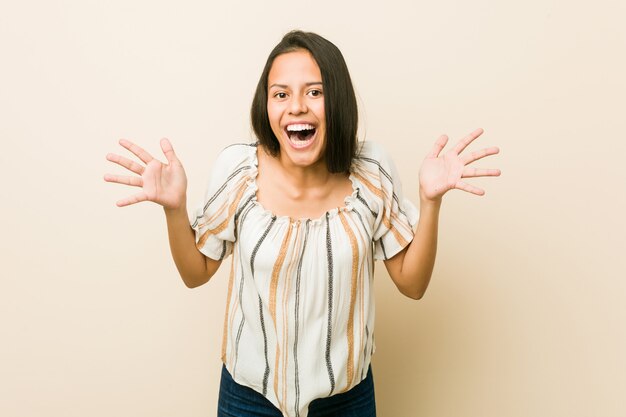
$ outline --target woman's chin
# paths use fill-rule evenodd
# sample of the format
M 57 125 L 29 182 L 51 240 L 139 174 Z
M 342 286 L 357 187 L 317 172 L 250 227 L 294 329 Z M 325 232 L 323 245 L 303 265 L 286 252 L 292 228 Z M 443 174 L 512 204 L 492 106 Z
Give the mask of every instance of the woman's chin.
M 317 155 L 312 154 L 308 155 L 294 155 L 287 152 L 285 156 L 288 158 L 283 158 L 283 163 L 290 165 L 293 167 L 302 168 L 309 168 L 314 166 L 318 164 L 321 159 L 321 155 Z

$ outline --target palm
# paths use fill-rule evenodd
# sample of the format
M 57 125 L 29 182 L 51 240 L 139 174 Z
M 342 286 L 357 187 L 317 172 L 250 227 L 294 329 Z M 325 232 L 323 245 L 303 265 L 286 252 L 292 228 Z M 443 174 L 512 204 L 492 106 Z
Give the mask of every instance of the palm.
M 146 195 L 148 201 L 152 201 L 165 207 L 175 206 L 186 189 L 186 179 L 183 167 L 178 163 L 174 163 L 166 165 L 154 159 L 146 165 L 142 176 L 143 182 L 143 191 Z
M 187 181 L 184 168 L 174 153 L 171 145 L 167 139 L 163 139 L 160 144 L 168 161 L 167 165 L 154 158 L 145 150 L 129 141 L 121 140 L 120 144 L 138 157 L 145 165 L 140 164 L 127 158 L 113 154 L 107 155 L 107 159 L 138 175 L 135 176 L 106 175 L 104 180 L 141 188 L 140 192 L 117 202 L 117 206 L 124 206 L 144 201 L 152 201 L 166 208 L 173 209 L 180 207 L 184 202 L 186 193 Z
M 461 180 L 464 178 L 483 176 L 500 176 L 500 171 L 496 169 L 481 169 L 471 168 L 466 166 L 477 160 L 498 153 L 499 149 L 495 147 L 489 148 L 474 152 L 468 155 L 461 155 L 464 149 L 479 136 L 483 133 L 482 129 L 478 129 L 457 143 L 455 147 L 442 154 L 441 153 L 448 140 L 447 136 L 441 136 L 436 142 L 432 150 L 424 160 L 420 169 L 420 191 L 423 198 L 430 200 L 437 200 L 442 198 L 445 193 L 452 189 L 460 189 L 478 195 L 483 195 L 485 191 Z

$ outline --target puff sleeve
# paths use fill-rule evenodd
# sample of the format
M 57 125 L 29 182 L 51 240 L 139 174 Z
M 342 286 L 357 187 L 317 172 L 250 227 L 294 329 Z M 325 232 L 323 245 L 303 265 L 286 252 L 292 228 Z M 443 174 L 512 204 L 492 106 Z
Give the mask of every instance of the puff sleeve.
M 236 238 L 235 219 L 238 206 L 248 185 L 248 173 L 251 167 L 247 162 L 246 153 L 250 151 L 250 145 L 232 145 L 222 150 L 215 161 L 203 203 L 195 212 L 190 222 L 195 232 L 196 244 L 199 251 L 209 258 L 216 260 L 222 260 L 232 253 L 234 243 Z
M 358 158 L 360 167 L 363 196 L 367 202 L 373 217 L 372 239 L 374 244 L 374 258 L 378 260 L 386 260 L 391 258 L 402 250 L 412 241 L 414 234 L 414 229 L 419 217 L 419 212 L 415 205 L 403 196 L 401 182 L 395 165 L 387 152 L 377 143 L 368 141 L 363 143 L 362 151 Z

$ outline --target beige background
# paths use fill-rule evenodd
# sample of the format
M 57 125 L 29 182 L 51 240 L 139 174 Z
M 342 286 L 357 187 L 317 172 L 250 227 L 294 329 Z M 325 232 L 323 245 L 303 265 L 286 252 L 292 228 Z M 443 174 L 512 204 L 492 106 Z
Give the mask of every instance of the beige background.
M 502 168 L 502 178 L 474 180 L 488 190 L 483 199 L 458 192 L 447 195 L 442 212 L 439 255 L 431 286 L 419 303 L 400 295 L 380 264 L 377 275 L 377 352 L 373 363 L 379 414 L 384 417 L 626 416 L 625 191 L 626 4 L 622 0 L 438 1 L 367 3 L 360 1 L 274 2 L 146 1 L 2 1 L 0 7 L 0 176 L 1 180 L 0 415 L 9 417 L 52 416 L 215 416 L 220 366 L 219 356 L 225 300 L 226 266 L 205 286 L 189 291 L 178 277 L 169 255 L 162 209 L 149 204 L 119 210 L 113 203 L 129 191 L 102 181 L 103 173 L 116 170 L 103 159 L 121 137 L 136 140 L 157 155 L 159 137 L 170 137 L 188 172 L 190 207 L 200 202 L 215 153 L 230 142 L 250 140 L 248 113 L 253 91 L 267 54 L 289 28 L 314 30 L 336 43 L 344 53 L 356 85 L 367 139 L 383 142 L 399 166 L 407 196 L 417 203 L 417 173 L 421 160 L 439 134 L 447 133 L 455 140 L 478 126 L 487 131 L 471 149 L 498 144 L 503 153 L 477 166 Z

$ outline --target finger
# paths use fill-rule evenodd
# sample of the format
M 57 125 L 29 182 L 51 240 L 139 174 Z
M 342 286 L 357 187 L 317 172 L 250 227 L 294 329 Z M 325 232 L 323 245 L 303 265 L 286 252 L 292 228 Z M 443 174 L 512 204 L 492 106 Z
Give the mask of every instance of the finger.
M 124 199 L 122 199 L 116 202 L 117 207 L 122 207 L 134 204 L 148 200 L 147 195 L 144 193 L 140 193 L 133 195 Z
M 499 169 L 484 169 L 468 168 L 466 167 L 463 172 L 462 178 L 481 177 L 488 176 L 500 176 L 501 172 Z
M 441 135 L 436 141 L 430 153 L 429 153 L 427 157 L 430 158 L 437 158 L 443 149 L 446 145 L 448 141 L 448 136 L 446 135 Z
M 143 174 L 145 168 L 141 165 L 136 162 L 129 159 L 113 153 L 108 153 L 106 159 L 128 169 L 129 170 L 139 175 Z
M 487 156 L 494 155 L 499 153 L 499 148 L 495 147 L 490 147 L 492 148 L 488 148 L 473 152 L 467 156 L 463 157 L 462 159 L 465 164 L 466 165 L 483 158 Z
M 467 183 L 460 181 L 456 183 L 455 188 L 464 191 L 477 195 L 481 196 L 485 194 L 484 190 L 482 189 Z
M 171 144 L 167 138 L 163 138 L 162 140 L 161 138 L 160 145 L 162 150 L 169 164 L 171 164 L 176 161 L 178 160 Z
M 154 158 L 146 151 L 142 148 L 135 144 L 125 139 L 120 139 L 119 144 L 137 156 L 141 160 L 146 164 Z
M 484 132 L 483 128 L 479 128 L 474 131 L 467 136 L 460 140 L 454 148 L 454 151 L 458 154 L 460 154 L 467 146 Z
M 122 184 L 132 186 L 141 187 L 143 186 L 143 182 L 142 178 L 133 176 L 126 176 L 107 174 L 103 177 L 106 182 L 110 182 Z

